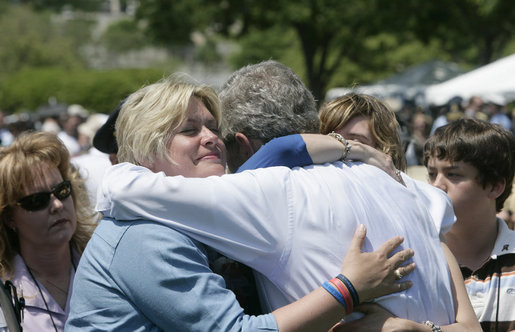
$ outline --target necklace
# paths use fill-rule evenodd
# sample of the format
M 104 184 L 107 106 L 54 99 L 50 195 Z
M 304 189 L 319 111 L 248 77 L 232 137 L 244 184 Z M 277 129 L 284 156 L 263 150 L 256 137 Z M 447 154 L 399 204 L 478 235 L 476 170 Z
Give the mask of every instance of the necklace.
M 38 282 L 32 273 L 31 269 L 27 266 L 28 271 L 32 279 L 36 285 L 41 296 L 45 305 L 48 315 L 49 315 L 52 322 L 54 328 L 56 332 L 58 332 L 58 330 L 53 319 L 52 315 L 50 311 L 46 300 L 43 294 Z
M 68 291 L 58 286 L 49 280 L 50 279 L 44 278 L 39 278 L 42 279 L 55 288 L 61 292 L 66 295 L 68 294 Z M 31 273 L 35 272 L 37 274 L 34 276 L 41 276 L 42 274 L 38 271 L 32 268 L 30 268 L 27 266 L 30 270 Z
M 43 294 L 39 284 L 32 272 L 30 267 L 29 266 L 25 264 L 30 275 L 32 279 L 35 284 L 36 285 L 45 305 L 45 307 L 50 318 L 53 326 L 56 332 L 58 332 L 56 325 L 50 310 L 47 302 Z M 70 245 L 70 250 L 71 262 L 74 270 L 76 270 L 76 268 L 75 264 L 73 260 L 73 253 Z M 52 285 L 62 291 L 64 291 L 63 290 L 52 283 L 45 279 L 47 281 Z M 66 294 L 69 292 L 65 292 Z M 72 282 L 71 279 L 70 282 Z

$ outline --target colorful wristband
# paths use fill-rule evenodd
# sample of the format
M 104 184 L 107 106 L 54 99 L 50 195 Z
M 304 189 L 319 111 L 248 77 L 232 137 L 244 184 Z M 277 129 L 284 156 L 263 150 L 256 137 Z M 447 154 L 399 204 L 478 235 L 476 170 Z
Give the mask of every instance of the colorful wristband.
M 348 278 L 347 278 L 342 274 L 340 274 L 336 277 L 344 283 L 352 296 L 354 304 L 354 306 L 356 306 L 360 303 L 359 296 L 356 290 Z
M 345 301 L 346 305 L 346 313 L 349 314 L 353 312 L 353 307 L 354 307 L 352 298 L 347 288 L 343 282 L 337 278 L 332 278 L 329 282 L 335 286 L 342 295 Z
M 345 312 L 348 312 L 348 309 L 345 300 L 343 296 L 334 285 L 331 284 L 331 283 L 327 281 L 323 283 L 322 287 L 332 295 L 345 309 Z

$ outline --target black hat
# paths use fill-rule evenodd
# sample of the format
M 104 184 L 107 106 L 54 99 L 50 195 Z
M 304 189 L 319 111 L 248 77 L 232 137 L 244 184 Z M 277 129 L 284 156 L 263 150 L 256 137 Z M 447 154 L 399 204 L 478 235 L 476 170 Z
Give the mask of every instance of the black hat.
M 102 152 L 110 154 L 116 154 L 118 151 L 118 146 L 116 141 L 115 132 L 115 124 L 119 114 L 121 108 L 125 100 L 124 98 L 109 116 L 107 120 L 100 128 L 96 133 L 93 139 L 93 146 Z

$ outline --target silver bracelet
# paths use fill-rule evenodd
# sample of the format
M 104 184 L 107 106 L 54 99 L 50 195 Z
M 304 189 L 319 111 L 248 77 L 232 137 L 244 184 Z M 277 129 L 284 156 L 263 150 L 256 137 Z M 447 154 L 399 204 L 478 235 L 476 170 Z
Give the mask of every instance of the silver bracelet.
M 430 327 L 432 332 L 442 332 L 441 327 L 438 325 L 437 325 L 430 321 L 425 321 L 423 324 L 429 327 Z
M 340 161 L 345 161 L 349 153 L 350 153 L 351 147 L 350 143 L 340 134 L 333 131 L 330 133 L 326 135 L 333 137 L 341 143 L 344 147 L 344 151 L 342 156 L 340 159 Z

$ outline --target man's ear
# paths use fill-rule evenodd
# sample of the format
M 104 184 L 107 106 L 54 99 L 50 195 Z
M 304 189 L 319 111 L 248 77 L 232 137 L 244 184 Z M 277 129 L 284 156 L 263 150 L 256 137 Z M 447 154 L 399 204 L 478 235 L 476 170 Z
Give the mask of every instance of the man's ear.
M 496 199 L 504 192 L 506 185 L 506 184 L 505 180 L 503 180 L 493 184 L 488 196 L 492 199 Z
M 234 140 L 229 143 L 226 143 L 228 154 L 228 158 L 227 158 L 229 170 L 234 173 L 237 169 L 247 161 L 254 153 L 258 151 L 263 144 L 262 140 L 254 138 L 250 138 L 241 132 L 237 132 L 234 136 Z
M 245 134 L 238 132 L 235 135 L 235 139 L 239 147 L 240 153 L 244 153 L 247 159 L 249 158 L 256 152 L 250 140 Z

